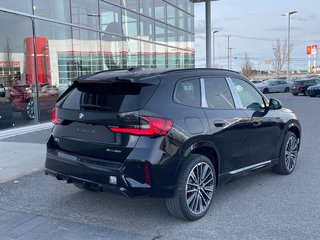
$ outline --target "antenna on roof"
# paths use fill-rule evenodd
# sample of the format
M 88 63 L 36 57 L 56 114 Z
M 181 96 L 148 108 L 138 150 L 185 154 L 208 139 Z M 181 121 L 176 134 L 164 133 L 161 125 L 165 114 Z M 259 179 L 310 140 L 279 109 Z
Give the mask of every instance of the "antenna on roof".
M 131 72 L 141 71 L 142 69 L 142 67 L 131 67 L 127 70 Z

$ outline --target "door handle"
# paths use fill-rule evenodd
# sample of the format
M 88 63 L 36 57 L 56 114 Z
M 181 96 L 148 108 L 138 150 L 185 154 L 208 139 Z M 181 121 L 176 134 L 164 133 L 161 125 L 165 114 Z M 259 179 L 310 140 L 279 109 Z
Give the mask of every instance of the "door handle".
M 215 126 L 218 127 L 224 127 L 225 125 L 225 121 L 223 120 L 215 120 L 214 123 Z
M 260 118 L 253 118 L 251 122 L 252 122 L 253 126 L 260 126 L 262 123 L 262 119 Z

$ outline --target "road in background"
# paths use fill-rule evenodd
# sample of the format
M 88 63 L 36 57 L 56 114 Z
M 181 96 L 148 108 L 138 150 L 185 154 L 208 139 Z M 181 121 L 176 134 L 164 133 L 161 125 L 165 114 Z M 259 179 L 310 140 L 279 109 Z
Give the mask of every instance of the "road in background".
M 318 151 L 320 143 L 320 130 L 319 126 L 320 112 L 320 98 L 313 98 L 302 96 L 293 96 L 289 93 L 285 94 L 268 94 L 268 98 L 276 98 L 282 101 L 284 107 L 292 108 L 297 114 L 302 124 L 302 142 L 297 165 L 294 173 L 288 176 L 283 176 L 272 173 L 270 169 L 266 169 L 218 188 L 213 204 L 205 217 L 195 222 L 187 222 L 176 219 L 168 213 L 163 199 L 138 198 L 128 199 L 123 196 L 107 193 L 92 193 L 79 190 L 72 185 L 62 181 L 58 181 L 51 177 L 45 176 L 42 171 L 19 179 L 17 183 L 11 182 L 0 185 L 0 209 L 11 212 L 24 213 L 76 224 L 83 224 L 92 230 L 92 228 L 113 229 L 115 234 L 109 239 L 116 239 L 117 233 L 120 240 L 124 236 L 131 236 L 137 239 L 143 238 L 148 239 L 270 239 L 320 239 L 320 164 L 318 156 Z M 0 236 L 13 236 L 8 225 L 6 232 L 1 226 L 6 220 L 0 217 Z M 67 239 L 80 239 L 85 230 L 79 228 L 78 235 Z M 20 235 L 22 237 L 32 233 L 32 229 Z M 20 141 L 14 138 L 9 141 Z M 48 235 L 53 232 L 48 230 Z

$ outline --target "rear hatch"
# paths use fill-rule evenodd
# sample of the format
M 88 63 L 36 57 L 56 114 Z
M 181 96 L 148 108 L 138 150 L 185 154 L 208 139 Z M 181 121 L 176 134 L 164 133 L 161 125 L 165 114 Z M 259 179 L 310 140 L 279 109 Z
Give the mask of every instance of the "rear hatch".
M 148 101 L 151 97 L 159 84 L 159 77 L 148 78 L 146 81 L 114 77 L 100 80 L 95 78 L 89 77 L 82 79 L 78 79 L 58 100 L 56 107 L 53 111 L 53 121 L 56 125 L 53 131 L 53 136 L 55 147 L 68 152 L 83 155 L 90 157 L 121 162 L 125 160 L 136 144 L 140 134 L 128 134 L 128 132 L 118 130 L 141 128 L 141 122 L 139 111 Z

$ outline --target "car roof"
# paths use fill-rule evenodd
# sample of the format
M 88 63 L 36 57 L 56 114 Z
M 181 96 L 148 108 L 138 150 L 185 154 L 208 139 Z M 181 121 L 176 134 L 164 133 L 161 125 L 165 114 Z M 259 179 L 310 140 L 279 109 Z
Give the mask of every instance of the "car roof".
M 151 68 L 147 69 L 141 68 L 129 68 L 131 69 L 111 70 L 102 71 L 95 73 L 78 77 L 75 81 L 82 82 L 124 82 L 144 82 L 145 78 L 150 80 L 150 77 L 155 76 L 177 74 L 186 74 L 197 73 L 201 72 L 202 75 L 211 74 L 224 75 L 228 73 L 232 75 L 235 74 L 239 75 L 239 73 L 234 71 L 222 69 L 206 68 L 199 68 L 177 69 L 155 69 Z

